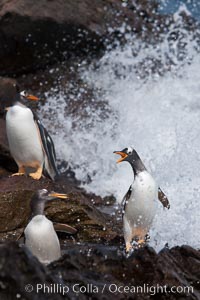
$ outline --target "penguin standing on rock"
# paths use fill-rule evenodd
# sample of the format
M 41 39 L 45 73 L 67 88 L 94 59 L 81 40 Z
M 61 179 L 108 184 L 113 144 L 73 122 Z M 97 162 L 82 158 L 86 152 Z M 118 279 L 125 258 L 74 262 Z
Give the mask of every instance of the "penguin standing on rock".
M 58 198 L 62 199 L 66 199 L 69 197 L 65 194 L 63 194 L 52 192 L 48 193 L 47 189 L 43 189 L 37 191 L 35 195 L 32 198 L 30 203 L 32 215 L 31 214 L 32 219 L 31 220 L 25 229 L 24 233 L 25 235 L 25 244 L 28 249 L 32 252 L 32 254 L 38 258 L 41 263 L 47 264 L 51 262 L 60 258 L 61 254 L 60 244 L 55 229 L 66 232 L 71 233 L 76 233 L 76 229 L 68 225 L 64 224 L 57 224 L 58 228 L 43 214 L 46 202 L 52 201 Z M 61 227 L 65 228 L 62 230 Z
M 122 204 L 124 207 L 123 222 L 123 226 L 124 236 L 126 247 L 126 252 L 129 254 L 133 247 L 131 242 L 136 241 L 136 248 L 140 247 L 145 244 L 148 234 L 153 222 L 156 213 L 157 203 L 156 199 L 159 198 L 164 207 L 170 208 L 169 202 L 167 198 L 160 188 L 159 189 L 154 179 L 151 175 L 147 170 L 144 165 L 136 151 L 133 148 L 129 147 L 120 151 L 116 151 L 113 153 L 121 155 L 121 157 L 117 162 L 119 163 L 123 161 L 129 162 L 133 170 L 134 176 L 134 180 L 128 191 L 122 200 Z
M 52 139 L 36 115 L 33 111 L 22 103 L 26 100 L 31 100 L 36 101 L 40 99 L 23 91 L 20 93 L 18 86 L 16 86 L 16 94 L 13 99 L 11 106 L 6 108 L 7 111 L 6 116 L 6 128 L 10 151 L 12 155 L 18 166 L 18 172 L 11 176 L 19 175 L 23 175 L 27 173 L 34 179 L 38 180 L 41 178 L 43 171 L 48 174 L 48 176 L 54 181 L 58 173 L 56 165 L 56 158 L 54 145 Z M 28 172 L 28 169 L 36 169 L 33 173 Z

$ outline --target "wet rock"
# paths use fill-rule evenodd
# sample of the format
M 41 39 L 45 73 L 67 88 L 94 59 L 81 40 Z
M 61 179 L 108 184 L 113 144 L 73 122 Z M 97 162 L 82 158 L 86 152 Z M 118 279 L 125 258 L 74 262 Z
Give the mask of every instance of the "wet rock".
M 1 284 L 0 299 L 15 299 L 17 294 L 21 296 L 21 299 L 46 299 L 46 297 L 53 299 L 95 299 L 162 299 L 199 299 L 200 291 L 200 252 L 188 246 L 176 247 L 170 249 L 165 249 L 157 254 L 153 249 L 148 247 L 138 250 L 129 259 L 125 258 L 119 247 L 98 245 L 91 244 L 87 245 L 69 245 L 65 250 L 66 254 L 61 257 L 58 261 L 54 262 L 46 267 L 42 266 L 37 259 L 32 256 L 29 251 L 13 242 L 0 244 L 0 280 Z M 52 288 L 54 283 L 54 291 L 57 287 L 57 292 L 52 292 L 44 294 L 42 289 L 37 293 L 37 284 L 43 284 Z M 25 291 L 26 284 L 32 285 L 32 292 Z M 64 286 L 68 288 L 64 297 L 61 293 Z M 179 292 L 175 292 L 175 287 L 178 287 Z M 10 283 L 10 282 L 12 282 L 12 289 Z
M 83 249 L 77 248 L 72 250 L 68 249 L 68 254 L 62 258 L 59 262 L 56 262 L 49 266 L 50 270 L 56 275 L 56 267 L 58 266 L 59 270 L 62 274 L 63 279 L 69 284 L 73 281 L 74 285 L 77 281 L 82 285 L 92 284 L 98 286 L 100 291 L 106 283 L 105 295 L 110 299 L 120 295 L 123 300 L 128 296 L 134 299 L 149 299 L 149 293 L 133 293 L 135 294 L 117 292 L 113 294 L 109 292 L 109 287 L 112 283 L 118 286 L 123 286 L 134 287 L 147 285 L 152 286 L 165 286 L 166 290 L 163 294 L 159 290 L 153 292 L 151 289 L 151 294 L 155 293 L 155 297 L 160 297 L 156 299 L 175 299 L 174 295 L 170 295 L 170 289 L 174 286 L 194 286 L 194 293 L 181 292 L 176 294 L 176 298 L 180 297 L 184 298 L 189 294 L 189 299 L 198 299 L 200 288 L 199 277 L 200 279 L 200 252 L 195 250 L 188 246 L 177 247 L 170 249 L 165 249 L 158 254 L 151 248 L 147 247 L 139 250 L 128 259 L 123 256 L 121 251 L 116 247 L 106 247 L 90 246 Z M 72 270 L 72 274 L 67 273 L 68 265 L 73 262 L 78 270 Z M 113 285 L 112 289 L 116 289 Z
M 11 240 L 17 241 L 21 239 L 23 244 L 24 240 L 23 235 L 24 228 L 18 228 L 18 229 L 6 232 L 3 229 L 3 232 L 0 232 L 0 241 L 2 242 L 9 241 L 13 241 Z
M 89 51 L 92 53 L 102 48 L 101 38 L 98 27 L 105 27 L 103 20 L 104 11 L 102 5 L 98 5 L 97 1 L 92 2 L 88 1 L 84 2 L 80 1 L 51 1 L 43 0 L 37 3 L 34 1 L 22 1 L 2 1 L 0 13 L 0 45 L 1 43 L 0 51 L 2 62 L 0 69 L 0 74 L 9 74 L 13 76 L 13 73 L 17 74 L 40 68 L 45 68 L 46 64 L 67 58 L 74 53 L 83 54 Z
M 50 285 L 56 283 L 56 281 L 43 266 L 39 263 L 37 259 L 33 257 L 29 251 L 24 248 L 19 247 L 18 244 L 11 243 L 7 244 L 0 244 L 0 251 L 1 255 L 0 260 L 0 300 L 10 300 L 19 299 L 23 300 L 28 299 L 49 299 L 49 295 L 44 293 L 37 295 L 36 290 L 31 292 L 31 285 L 37 286 L 35 285 L 40 282 L 43 284 L 48 284 Z M 60 295 L 55 294 L 53 299 L 59 300 L 64 298 Z M 68 299 L 67 297 L 64 299 Z
M 117 222 L 112 218 L 99 210 L 94 206 L 93 202 L 100 202 L 100 198 L 92 194 L 87 194 L 85 191 L 66 179 L 62 178 L 56 182 L 43 178 L 41 180 L 37 181 L 25 176 L 16 176 L 12 177 L 5 177 L 0 180 L 0 217 L 1 221 L 0 228 L 0 237 L 3 239 L 15 240 L 19 235 L 17 231 L 13 236 L 11 231 L 24 229 L 28 222 L 30 215 L 30 200 L 36 190 L 45 188 L 50 191 L 54 191 L 67 193 L 70 199 L 54 201 L 46 207 L 46 214 L 48 218 L 54 222 L 64 223 L 76 228 L 77 232 L 75 238 L 77 242 L 96 242 L 98 243 L 103 241 L 110 242 L 113 240 L 119 241 L 121 233 L 121 224 Z M 116 225 L 114 230 L 112 227 L 114 221 Z
M 47 65 L 52 64 L 58 61 L 73 59 L 74 56 L 85 57 L 90 53 L 90 57 L 98 55 L 105 49 L 106 42 L 110 35 L 123 35 L 117 28 L 126 22 L 131 31 L 139 32 L 152 31 L 152 24 L 157 18 L 154 9 L 156 6 L 154 1 L 151 5 L 143 1 L 142 11 L 136 4 L 136 10 L 120 0 L 105 0 L 101 1 L 97 0 L 92 1 L 88 0 L 83 1 L 79 0 L 75 1 L 71 0 L 66 1 L 62 0 L 57 1 L 55 0 L 42 0 L 36 3 L 34 0 L 29 1 L 23 0 L 17 1 L 11 0 L 0 0 L 0 57 L 1 61 L 0 70 L 0 74 L 12 76 L 29 72 L 33 72 L 38 69 L 45 69 Z
M 1 193 L 1 198 L 0 202 L 1 208 L 1 219 L 2 221 L 0 225 L 0 232 L 8 232 L 21 227 L 24 226 L 28 216 L 27 215 L 27 210 L 29 213 L 29 200 L 31 195 L 30 191 L 24 190 L 20 191 L 18 191 L 3 193 Z
M 199 281 L 200 275 L 200 252 L 195 250 L 188 246 L 177 247 L 170 249 L 165 249 L 158 254 L 153 249 L 148 247 L 136 251 L 130 258 L 126 259 L 119 248 L 115 247 L 109 247 L 87 246 L 84 250 L 77 247 L 73 250 L 67 249 L 68 254 L 62 258 L 59 262 L 56 262 L 49 266 L 50 270 L 56 275 L 56 268 L 58 267 L 64 280 L 69 284 L 78 282 L 81 285 L 93 284 L 98 286 L 100 291 L 102 291 L 102 287 L 106 284 L 105 294 L 108 299 L 121 296 L 121 299 L 126 299 L 127 295 L 133 299 L 149 299 L 150 292 L 144 293 L 119 293 L 121 292 L 111 293 L 108 288 L 112 284 L 119 286 L 137 287 L 138 286 L 165 286 L 166 290 L 162 294 L 160 290 L 154 291 L 151 288 L 151 295 L 155 294 L 156 299 L 175 299 L 174 295 L 170 295 L 170 289 L 174 286 L 194 286 L 194 293 L 181 292 L 176 294 L 176 298 L 184 299 L 188 293 L 191 299 L 198 299 L 200 290 L 200 285 Z M 74 271 L 71 267 L 72 274 L 67 273 L 68 265 L 72 263 L 78 268 Z M 115 290 L 114 285 L 111 290 Z

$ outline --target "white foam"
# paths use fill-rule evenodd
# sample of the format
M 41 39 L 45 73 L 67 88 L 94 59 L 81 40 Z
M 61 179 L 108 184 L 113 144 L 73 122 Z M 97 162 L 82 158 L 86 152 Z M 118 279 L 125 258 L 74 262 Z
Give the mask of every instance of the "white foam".
M 169 41 L 170 32 L 166 34 L 164 41 L 158 45 L 145 45 L 136 40 L 132 43 L 134 37 L 130 37 L 125 49 L 118 48 L 109 52 L 100 60 L 98 69 L 82 70 L 82 78 L 86 84 L 96 89 L 101 89 L 111 111 L 103 121 L 100 113 L 101 107 L 96 111 L 88 105 L 87 109 L 88 117 L 84 120 L 63 115 L 66 104 L 64 97 L 61 93 L 57 101 L 58 105 L 55 106 L 55 97 L 50 97 L 48 103 L 41 110 L 41 114 L 47 114 L 51 106 L 52 114 L 51 121 L 45 120 L 46 125 L 54 120 L 55 131 L 51 126 L 59 157 L 67 160 L 76 171 L 76 176 L 83 181 L 87 181 L 87 175 L 91 176 L 92 182 L 84 185 L 87 190 L 103 196 L 114 194 L 120 202 L 132 181 L 132 171 L 128 163 L 116 164 L 117 156 L 111 153 L 116 150 L 120 150 L 131 145 L 136 149 L 146 166 L 151 172 L 167 195 L 172 206 L 169 211 L 163 210 L 161 204 L 151 232 L 151 240 L 150 244 L 159 250 L 168 242 L 170 246 L 188 244 L 196 248 L 200 247 L 200 137 L 200 57 L 196 50 L 197 43 L 193 36 L 182 30 L 182 40 Z M 178 50 L 183 39 L 185 43 L 184 49 Z M 77 127 L 73 130 L 71 122 L 77 122 Z M 97 94 L 95 101 L 102 101 Z M 155 62 L 159 60 L 159 65 Z

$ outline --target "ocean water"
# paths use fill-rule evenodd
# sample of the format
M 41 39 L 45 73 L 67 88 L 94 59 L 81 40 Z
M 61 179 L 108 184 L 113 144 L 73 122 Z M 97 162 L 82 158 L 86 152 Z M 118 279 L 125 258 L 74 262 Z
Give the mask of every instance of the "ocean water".
M 168 197 L 171 205 L 170 210 L 164 210 L 160 203 L 150 234 L 151 238 L 150 244 L 159 251 L 167 242 L 170 247 L 177 245 L 187 244 L 200 249 L 200 107 L 200 60 L 198 34 L 187 33 L 182 27 L 181 18 L 176 11 L 175 19 L 176 23 L 163 38 L 163 41 L 155 45 L 145 44 L 130 34 L 126 36 L 127 42 L 124 47 L 119 46 L 113 50 L 107 51 L 103 57 L 95 64 L 80 67 L 80 76 L 86 86 L 94 90 L 94 95 L 84 109 L 88 116 L 83 119 L 78 116 L 65 116 L 64 112 L 69 100 L 78 101 L 80 94 L 85 92 L 83 86 L 72 96 L 68 90 L 50 96 L 46 104 L 40 110 L 40 114 L 44 119 L 44 124 L 51 129 L 51 133 L 56 145 L 58 158 L 66 160 L 76 173 L 76 177 L 83 182 L 82 184 L 86 190 L 104 196 L 113 194 L 119 203 L 133 181 L 132 169 L 128 163 L 115 164 L 118 157 L 112 153 L 116 150 L 120 150 L 128 146 L 134 147 L 149 170 L 155 178 Z M 177 40 L 170 39 L 170 34 L 176 30 L 180 31 Z M 98 109 L 94 109 L 91 103 L 95 102 Z M 106 102 L 106 106 L 102 106 L 102 100 Z
M 159 4 L 159 13 L 164 14 L 173 14 L 177 12 L 177 9 L 178 11 L 180 7 L 185 8 L 186 11 L 199 21 L 200 21 L 200 2 L 197 0 L 159 0 L 157 1 Z

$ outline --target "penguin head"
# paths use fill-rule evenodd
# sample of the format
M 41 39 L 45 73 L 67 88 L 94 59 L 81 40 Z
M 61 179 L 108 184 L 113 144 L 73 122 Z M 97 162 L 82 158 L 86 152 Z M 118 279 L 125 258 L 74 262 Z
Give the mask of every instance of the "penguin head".
M 20 94 L 20 98 L 22 101 L 25 100 L 38 101 L 39 99 L 39 98 L 28 93 L 24 90 L 19 93 Z
M 49 192 L 45 189 L 40 189 L 42 190 L 38 190 L 33 197 L 34 197 L 35 200 L 35 198 L 39 201 L 43 201 L 45 202 L 54 200 L 58 198 L 65 199 L 69 197 L 65 194 L 62 194 L 58 193 L 51 191 L 53 192 Z
M 31 209 L 32 217 L 36 215 L 42 215 L 45 207 L 46 202 L 55 200 L 56 199 L 66 199 L 69 197 L 65 194 L 58 193 L 51 191 L 53 192 L 49 192 L 45 189 L 40 189 L 42 190 L 38 190 L 33 196 L 31 200 L 30 205 Z
M 127 147 L 129 148 L 124 148 L 123 150 L 119 151 L 114 151 L 115 154 L 119 154 L 121 156 L 120 159 L 117 160 L 117 163 L 119 163 L 123 161 L 126 161 L 130 163 L 132 167 L 133 171 L 135 175 L 140 172 L 146 170 L 146 169 L 139 156 L 136 151 L 136 150 L 131 147 Z
M 118 154 L 122 156 L 117 160 L 117 163 L 119 163 L 123 161 L 128 161 L 126 162 L 132 163 L 137 160 L 139 159 L 139 157 L 137 153 L 132 147 L 127 147 L 129 148 L 124 148 L 123 150 L 119 151 L 114 151 L 115 154 Z
M 27 100 L 29 100 L 34 101 L 34 102 L 39 100 L 39 98 L 30 94 L 28 94 L 25 90 L 20 92 L 20 89 L 18 84 L 16 84 L 10 87 L 10 93 L 8 93 L 7 97 L 9 97 L 9 101 L 7 101 L 7 98 L 5 98 L 6 102 L 6 104 L 4 108 L 7 112 L 8 111 L 10 107 L 20 103 L 23 107 L 24 104 L 26 107 Z

